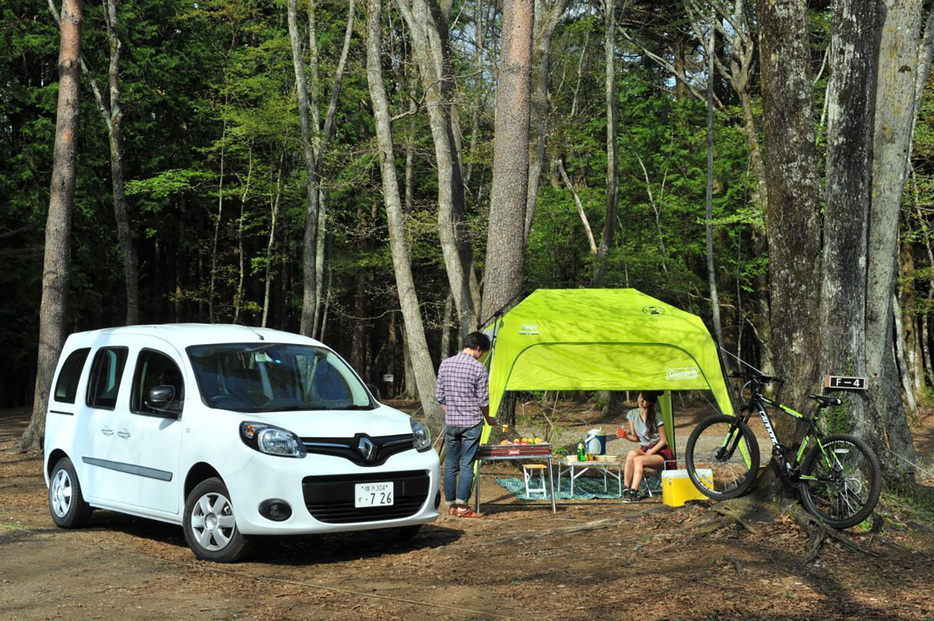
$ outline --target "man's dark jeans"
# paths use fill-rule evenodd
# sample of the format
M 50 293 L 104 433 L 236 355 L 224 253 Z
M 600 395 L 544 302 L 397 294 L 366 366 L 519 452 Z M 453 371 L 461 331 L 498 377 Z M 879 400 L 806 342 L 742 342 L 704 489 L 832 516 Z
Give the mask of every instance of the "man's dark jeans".
M 451 503 L 456 500 L 466 504 L 470 496 L 474 474 L 474 462 L 480 442 L 483 425 L 482 421 L 473 427 L 446 427 L 445 434 L 444 490 L 446 503 Z

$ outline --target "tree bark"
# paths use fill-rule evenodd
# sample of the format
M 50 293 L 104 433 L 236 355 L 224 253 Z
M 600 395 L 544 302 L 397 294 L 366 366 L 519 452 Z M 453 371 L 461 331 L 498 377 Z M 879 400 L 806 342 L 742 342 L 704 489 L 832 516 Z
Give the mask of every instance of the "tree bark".
M 764 137 L 766 147 L 764 161 L 768 193 L 767 231 L 770 256 L 771 327 L 773 335 L 781 335 L 784 346 L 775 348 L 774 359 L 777 373 L 785 379 L 783 401 L 801 405 L 818 380 L 818 357 L 812 354 L 819 345 L 820 264 L 819 203 L 820 177 L 813 122 L 806 0 L 796 0 L 792 2 L 758 2 L 762 72 Z M 791 417 L 782 417 L 775 421 L 780 438 L 793 442 L 794 426 Z
M 388 102 L 383 81 L 380 55 L 381 43 L 381 0 L 368 0 L 366 62 L 368 84 L 375 118 L 383 191 L 390 237 L 390 247 L 396 279 L 398 295 L 403 315 L 407 349 L 411 358 L 421 403 L 429 425 L 435 434 L 442 429 L 444 422 L 443 415 L 439 405 L 434 399 L 436 379 L 425 336 L 416 289 L 411 269 L 410 256 L 406 241 L 401 200 L 395 166 Z
M 706 219 L 705 223 L 708 282 L 714 333 L 718 346 L 724 346 L 720 314 L 719 301 L 713 245 L 713 222 L 714 148 L 714 90 L 716 51 L 716 43 L 715 14 L 712 10 L 709 28 L 709 34 L 706 45 L 707 55 L 707 98 L 706 102 L 707 112 L 707 181 L 705 195 Z
M 455 97 L 453 71 L 448 46 L 448 15 L 451 5 L 445 2 L 443 8 L 434 0 L 395 0 L 410 32 L 413 53 L 421 76 L 437 165 L 438 183 L 438 222 L 440 243 L 450 288 L 454 296 L 462 333 L 476 323 L 476 310 L 470 288 L 470 276 L 473 260 L 464 217 L 466 205 L 458 144 L 455 136 L 452 108 Z
M 504 0 L 502 41 L 496 109 L 491 197 L 482 316 L 487 319 L 516 297 L 522 291 L 524 279 L 525 226 L 529 165 L 529 136 L 531 84 L 531 55 L 533 24 L 532 0 Z
M 301 136 L 306 176 L 306 198 L 302 263 L 303 275 L 303 296 L 300 327 L 300 334 L 310 337 L 313 331 L 316 288 L 316 271 L 315 266 L 318 213 L 317 166 L 312 141 L 309 98 L 304 66 L 302 47 L 297 18 L 297 0 L 288 0 L 288 25 L 300 118 Z
M 59 84 L 56 127 L 49 208 L 46 223 L 41 302 L 39 312 L 39 341 L 36 382 L 31 420 L 20 441 L 21 449 L 34 451 L 41 449 L 44 439 L 45 421 L 55 368 L 64 343 L 64 338 L 71 253 L 71 234 L 76 178 L 76 147 L 79 113 L 81 37 L 83 17 L 81 0 L 63 0 L 60 22 Z
M 107 130 L 111 165 L 113 207 L 123 265 L 126 295 L 125 325 L 139 324 L 139 283 L 137 254 L 129 224 L 123 163 L 123 116 L 119 74 L 119 66 L 123 45 L 118 35 L 118 0 L 107 0 L 104 11 L 110 58 L 108 75 L 109 87 L 109 103 L 105 102 L 95 79 L 83 58 L 79 59 L 81 69 L 91 88 L 100 114 Z M 53 0 L 49 0 L 49 9 L 60 27 L 60 19 Z
M 867 415 L 857 421 L 856 433 L 865 439 L 879 454 L 886 466 L 887 477 L 899 477 L 898 472 L 886 457 L 887 448 L 912 461 L 915 454 L 901 398 L 893 344 L 893 320 L 892 299 L 895 289 L 898 241 L 898 226 L 902 195 L 907 177 L 912 131 L 917 110 L 916 91 L 918 80 L 928 78 L 919 74 L 919 44 L 921 24 L 921 0 L 880 0 L 881 31 L 878 55 L 875 124 L 873 146 L 872 198 L 868 234 L 868 254 L 866 308 L 866 365 L 870 388 Z M 886 429 L 888 436 L 888 448 L 882 435 L 879 429 Z
M 126 325 L 133 325 L 139 323 L 139 281 L 137 256 L 129 223 L 127 202 L 125 192 L 125 179 L 123 163 L 123 115 L 119 68 L 123 45 L 118 35 L 118 0 L 107 0 L 106 11 L 107 33 L 110 51 L 109 80 L 110 99 L 108 128 L 109 134 L 113 204 L 123 262 L 126 296 Z M 103 115 L 109 111 L 102 110 Z
M 605 101 L 607 113 L 607 130 L 606 137 L 607 159 L 607 205 L 603 234 L 597 255 L 593 280 L 593 285 L 598 288 L 604 287 L 609 249 L 613 242 L 615 234 L 618 206 L 619 191 L 617 134 L 618 130 L 618 100 L 615 76 L 615 33 L 616 29 L 615 10 L 615 0 L 605 0 L 605 33 L 604 44 L 605 66 Z
M 549 106 L 548 101 L 548 87 L 550 63 L 550 44 L 555 29 L 567 7 L 569 0 L 534 0 L 531 87 L 531 142 L 529 156 L 529 173 L 525 222 L 525 237 L 528 238 L 534 216 L 536 202 L 545 156 L 545 140 L 548 129 Z
M 871 198 L 872 160 L 872 138 L 875 96 L 875 3 L 858 0 L 837 0 L 833 14 L 830 58 L 831 72 L 828 87 L 828 112 L 823 264 L 823 283 L 821 287 L 821 369 L 825 374 L 863 376 L 866 372 L 866 287 L 867 239 Z M 840 395 L 848 415 L 854 422 L 864 416 L 868 399 L 865 391 L 849 391 Z
M 275 247 L 279 209 L 283 188 L 283 172 L 285 161 L 285 154 L 284 151 L 280 154 L 276 186 L 276 193 L 272 203 L 270 217 L 270 227 L 266 251 L 264 286 L 264 297 L 261 327 L 267 327 L 269 312 L 271 293 L 271 280 L 273 256 L 273 251 Z

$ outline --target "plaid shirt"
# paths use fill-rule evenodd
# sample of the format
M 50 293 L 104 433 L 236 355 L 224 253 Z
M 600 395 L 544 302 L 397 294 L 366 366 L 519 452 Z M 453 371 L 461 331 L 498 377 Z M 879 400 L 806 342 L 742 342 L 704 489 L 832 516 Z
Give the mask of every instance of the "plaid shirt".
M 446 406 L 446 424 L 451 427 L 473 427 L 483 420 L 481 407 L 489 404 L 488 379 L 488 372 L 485 366 L 470 355 L 462 352 L 443 361 L 439 368 L 435 398 L 440 403 Z

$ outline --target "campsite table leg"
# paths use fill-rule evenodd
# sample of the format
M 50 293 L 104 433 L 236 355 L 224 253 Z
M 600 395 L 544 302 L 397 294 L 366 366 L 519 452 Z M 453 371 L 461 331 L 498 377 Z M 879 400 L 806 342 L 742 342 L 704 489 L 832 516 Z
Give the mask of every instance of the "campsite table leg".
M 549 456 L 548 460 L 548 464 L 549 482 L 551 494 L 552 514 L 556 514 L 556 503 L 554 483 L 553 472 L 553 458 Z M 560 474 L 560 468 L 559 471 Z

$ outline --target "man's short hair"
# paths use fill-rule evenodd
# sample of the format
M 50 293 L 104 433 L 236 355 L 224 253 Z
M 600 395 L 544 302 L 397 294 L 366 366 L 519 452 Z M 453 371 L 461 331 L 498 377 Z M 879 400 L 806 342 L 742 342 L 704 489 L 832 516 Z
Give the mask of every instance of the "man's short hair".
M 479 349 L 484 352 L 489 351 L 490 347 L 490 340 L 487 335 L 478 331 L 469 333 L 463 340 L 463 347 L 467 349 Z

